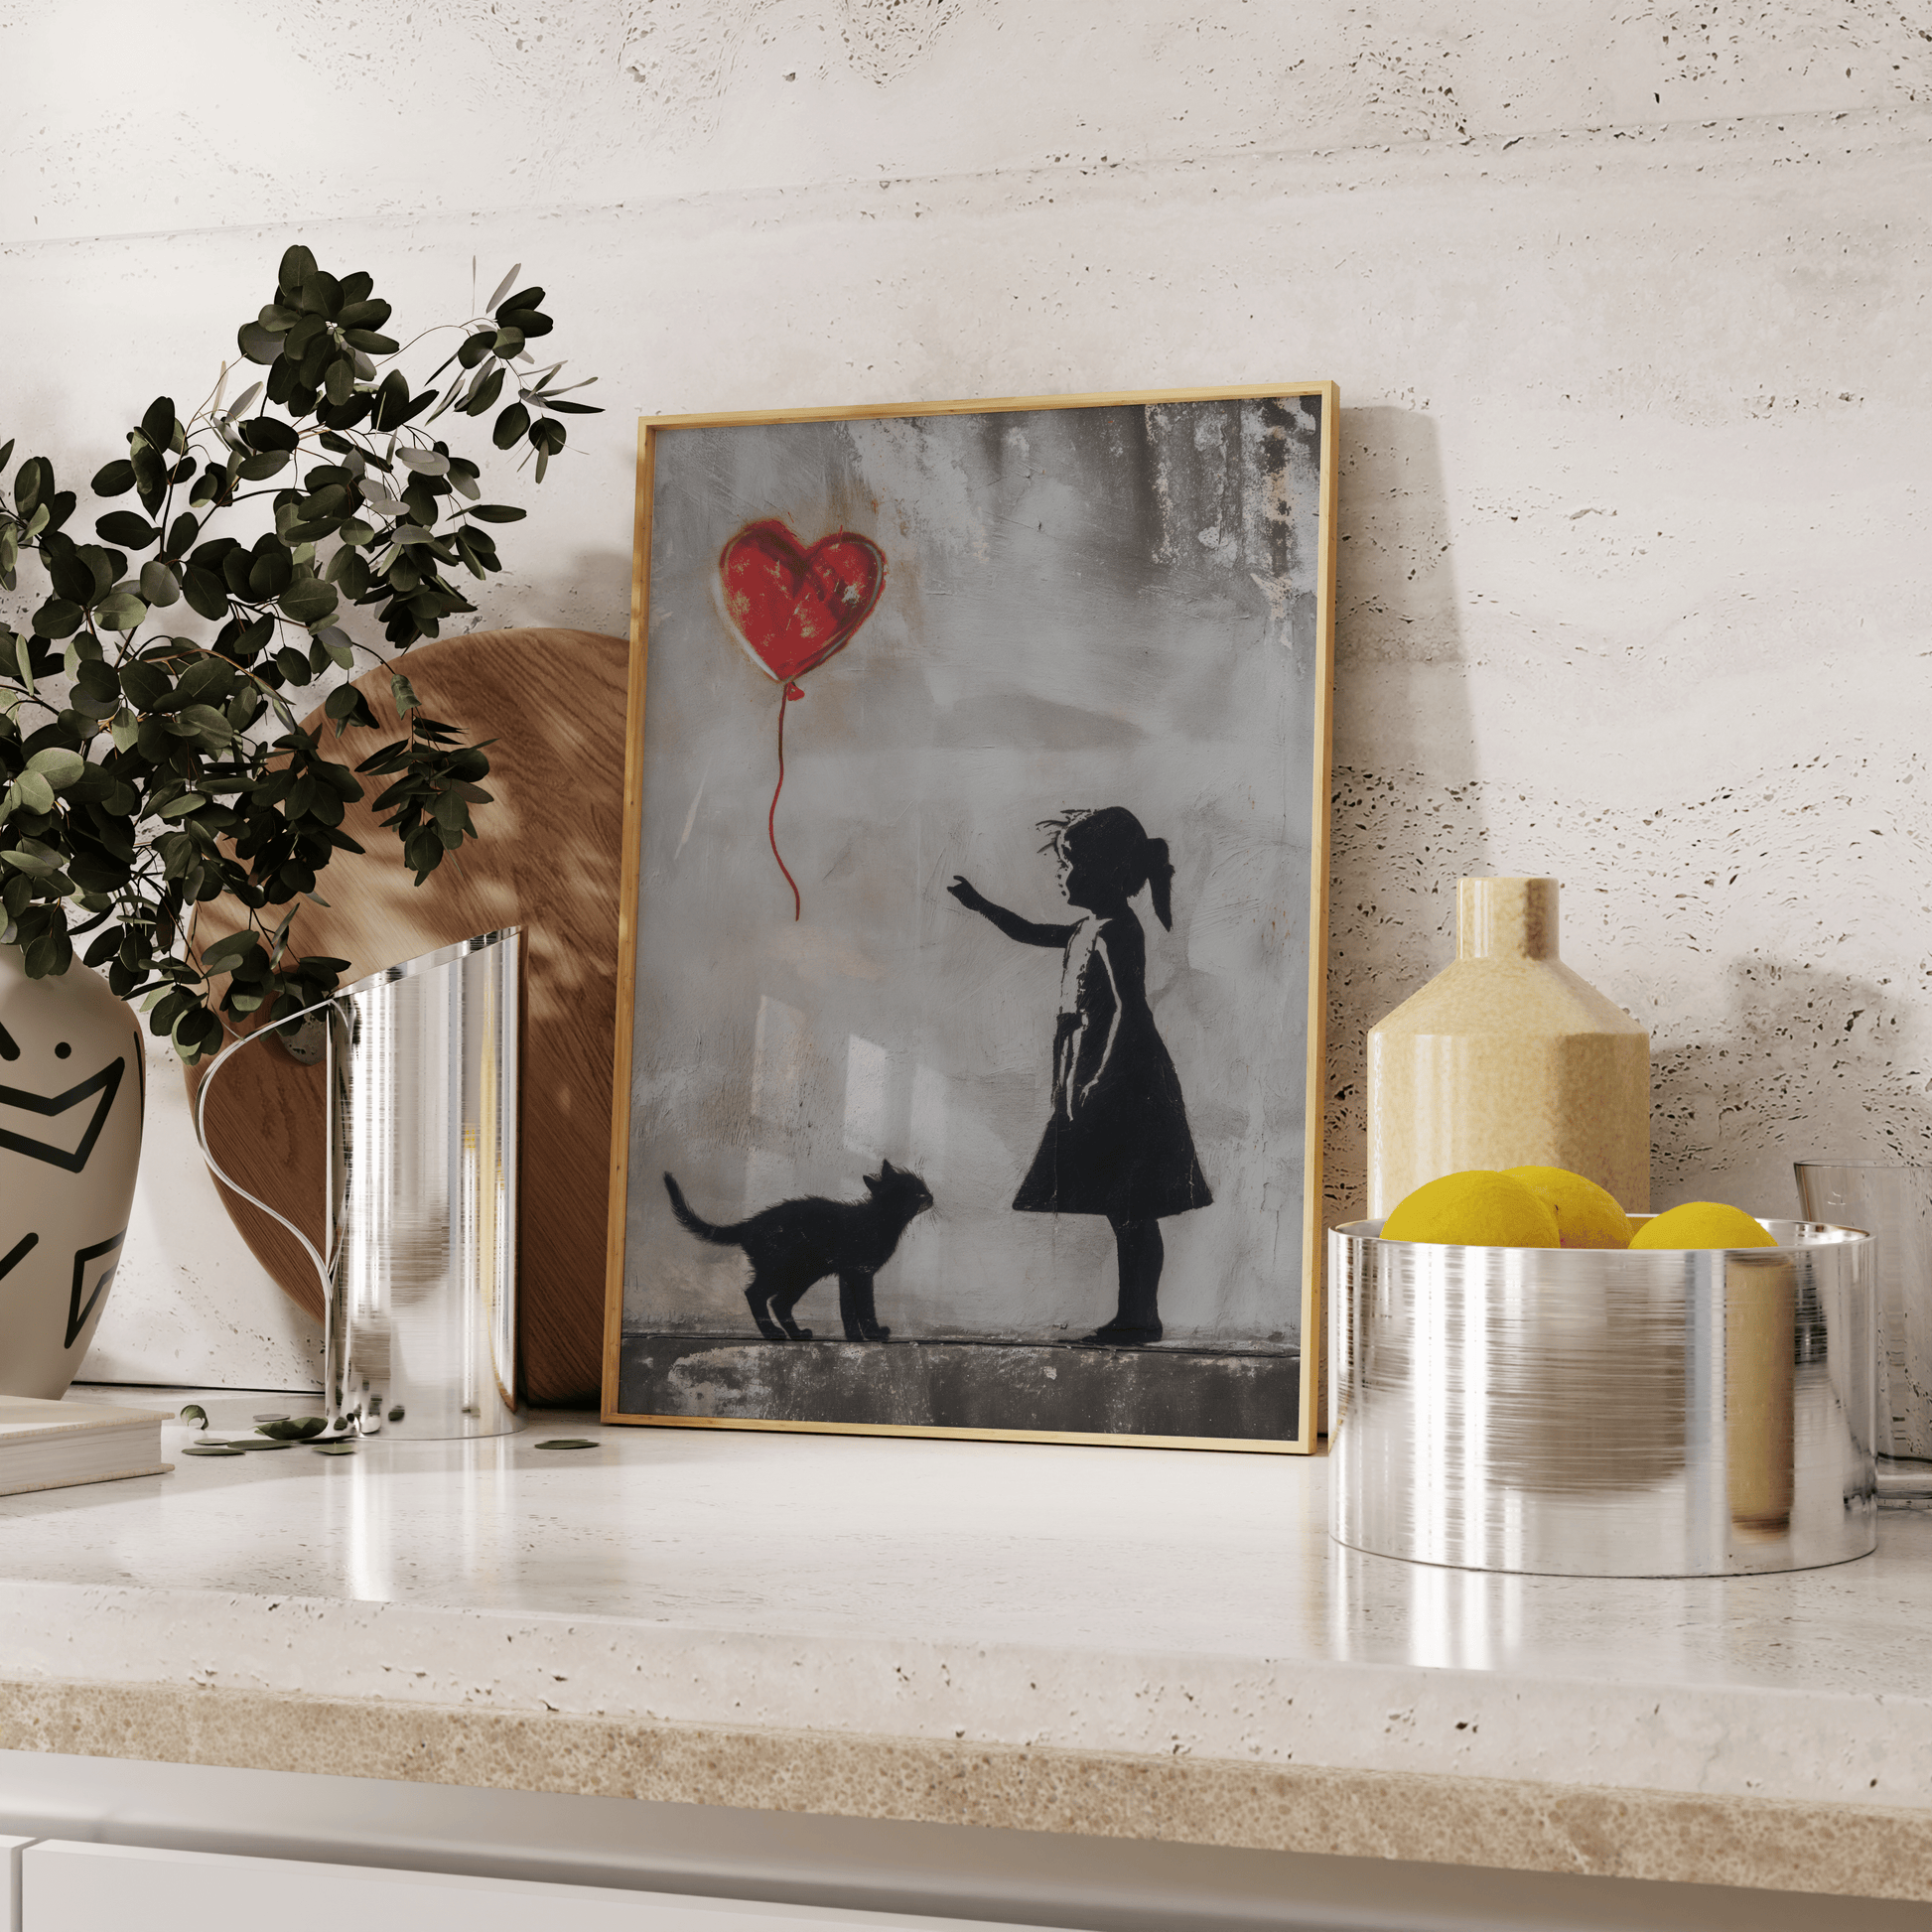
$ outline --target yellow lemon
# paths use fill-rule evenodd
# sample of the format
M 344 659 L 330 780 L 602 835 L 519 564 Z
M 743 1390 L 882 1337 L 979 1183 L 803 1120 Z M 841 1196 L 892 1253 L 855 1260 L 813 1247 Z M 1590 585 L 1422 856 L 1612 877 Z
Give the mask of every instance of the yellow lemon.
M 1556 1216 L 1562 1247 L 1577 1249 L 1620 1249 L 1629 1245 L 1629 1219 L 1614 1198 L 1600 1185 L 1580 1174 L 1550 1167 L 1522 1166 L 1502 1172 L 1521 1181 L 1551 1208 Z
M 1737 1207 L 1712 1202 L 1689 1202 L 1652 1217 L 1635 1232 L 1629 1244 L 1631 1249 L 1666 1250 L 1737 1249 L 1776 1247 L 1777 1241 L 1762 1224 Z
M 1557 1218 L 1550 1206 L 1518 1178 L 1493 1171 L 1469 1171 L 1440 1177 L 1417 1188 L 1402 1199 L 1384 1222 L 1381 1238 L 1414 1242 L 1520 1248 L 1557 1248 L 1560 1244 Z

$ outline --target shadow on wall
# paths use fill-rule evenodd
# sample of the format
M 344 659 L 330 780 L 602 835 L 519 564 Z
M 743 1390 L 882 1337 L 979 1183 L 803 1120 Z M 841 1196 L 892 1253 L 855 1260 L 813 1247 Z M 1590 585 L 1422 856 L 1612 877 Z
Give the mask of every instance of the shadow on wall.
M 484 585 L 469 585 L 480 610 L 474 618 L 463 621 L 469 630 L 531 627 L 585 629 L 612 635 L 628 635 L 632 564 L 629 554 L 610 549 L 583 549 L 561 562 L 524 552 L 512 559 L 508 571 Z
M 1366 1211 L 1365 1035 L 1368 1029 L 1453 957 L 1455 879 L 1488 870 L 1489 831 L 1482 803 L 1467 686 L 1467 662 L 1436 422 L 1420 410 L 1373 407 L 1343 410 L 1335 660 L 1335 749 L 1331 798 L 1323 1214 L 1328 1226 Z
M 1659 1210 L 1695 1198 L 1723 1198 L 1761 1215 L 1796 1215 L 1800 1208 L 1791 1163 L 1802 1160 L 1932 1164 L 1932 1100 L 1925 1067 L 1908 1064 L 1915 1010 L 1887 984 L 1760 959 L 1742 959 L 1727 968 L 1722 1021 L 1707 1037 L 1674 1043 L 1652 1042 L 1653 1206 Z

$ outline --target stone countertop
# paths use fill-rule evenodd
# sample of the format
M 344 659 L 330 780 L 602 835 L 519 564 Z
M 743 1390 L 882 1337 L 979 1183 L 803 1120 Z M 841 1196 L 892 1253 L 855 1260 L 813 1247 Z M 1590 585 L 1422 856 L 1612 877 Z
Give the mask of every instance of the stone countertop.
M 1325 1458 L 602 1427 L 571 1415 L 478 1446 L 377 1441 L 337 1458 L 301 1447 L 235 1458 L 180 1458 L 172 1475 L 0 1499 L 0 1746 L 1643 1877 L 1932 1899 L 1932 1511 L 1885 1510 L 1875 1557 L 1784 1577 L 1663 1582 L 1510 1578 L 1414 1566 L 1340 1550 L 1327 1538 Z M 204 1398 L 223 1432 L 279 1399 Z M 119 1399 L 174 1408 L 187 1392 L 125 1392 Z M 555 1434 L 592 1437 L 590 1450 L 539 1449 Z

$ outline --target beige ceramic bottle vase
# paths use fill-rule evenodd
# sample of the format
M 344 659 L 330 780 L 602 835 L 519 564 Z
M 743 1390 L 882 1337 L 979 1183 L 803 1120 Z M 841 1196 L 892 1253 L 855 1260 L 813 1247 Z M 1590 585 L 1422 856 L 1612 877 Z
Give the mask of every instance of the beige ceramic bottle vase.
M 1553 879 L 1464 879 L 1457 887 L 1457 957 L 1453 963 L 1369 1032 L 1367 1039 L 1369 1216 L 1383 1217 L 1414 1187 L 1448 1173 L 1540 1164 L 1579 1173 L 1605 1187 L 1630 1214 L 1649 1211 L 1649 1042 L 1646 1031 L 1558 958 L 1558 882 Z

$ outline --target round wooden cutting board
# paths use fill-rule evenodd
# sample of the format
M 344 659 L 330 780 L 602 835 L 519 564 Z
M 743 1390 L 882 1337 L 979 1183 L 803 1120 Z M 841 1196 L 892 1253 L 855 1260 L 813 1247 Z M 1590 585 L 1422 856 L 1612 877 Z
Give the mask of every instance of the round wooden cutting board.
M 526 1399 L 539 1406 L 596 1406 L 600 1395 L 615 1016 L 627 646 L 622 638 L 574 630 L 533 628 L 469 634 L 416 646 L 402 663 L 428 715 L 489 740 L 491 804 L 472 810 L 480 841 L 466 844 L 416 889 L 396 841 L 362 804 L 349 806 L 342 829 L 368 850 L 339 855 L 318 881 L 326 906 L 304 905 L 292 933 L 298 952 L 348 959 L 343 982 L 510 923 L 523 927 L 525 955 L 521 1081 L 518 1291 L 519 1378 Z M 223 1069 L 208 1100 L 207 1135 L 216 1159 L 239 1183 L 297 1222 L 322 1246 L 324 1067 L 300 1065 L 276 1044 L 241 1051 Z M 223 1187 L 223 1202 L 249 1248 L 284 1291 L 320 1321 L 323 1294 L 308 1258 L 283 1228 Z M 319 712 L 304 722 L 352 766 L 398 732 L 346 732 L 338 746 Z M 356 680 L 379 719 L 394 720 L 386 668 Z M 210 933 L 232 929 L 216 905 Z M 191 1098 L 199 1086 L 199 1068 L 187 1070 Z M 388 780 L 363 781 L 371 799 Z

